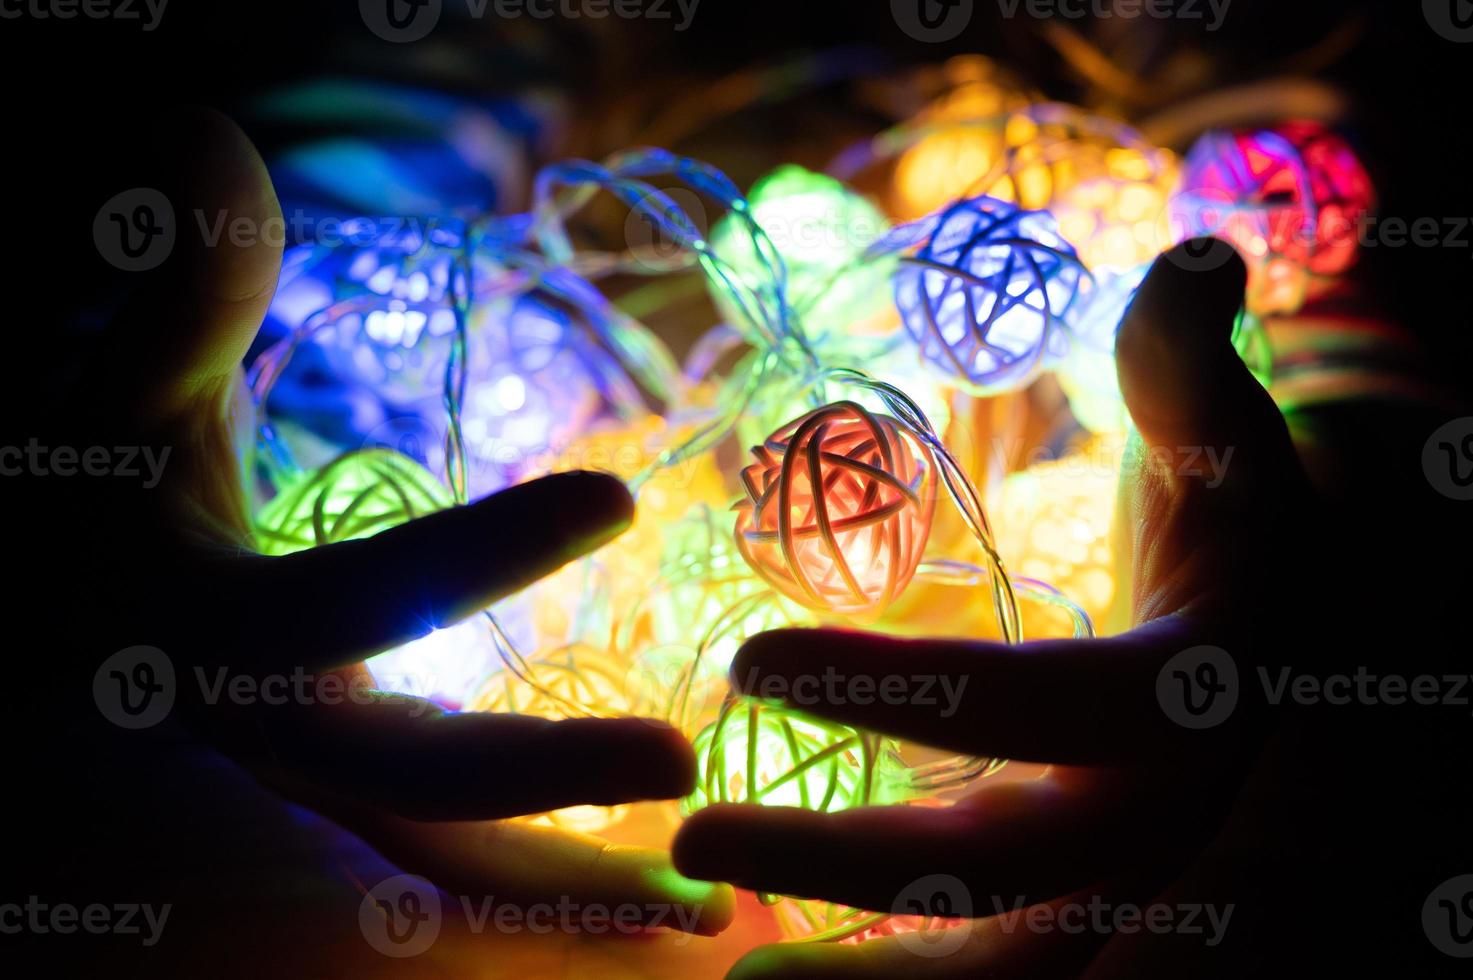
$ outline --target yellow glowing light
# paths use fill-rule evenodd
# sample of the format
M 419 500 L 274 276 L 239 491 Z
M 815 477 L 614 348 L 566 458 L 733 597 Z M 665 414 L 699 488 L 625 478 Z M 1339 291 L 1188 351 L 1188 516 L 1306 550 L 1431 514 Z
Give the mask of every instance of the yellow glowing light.
M 500 713 L 513 713 L 553 719 L 627 714 L 629 704 L 627 669 L 611 651 L 584 644 L 574 644 L 560 650 L 541 655 L 527 662 L 525 668 L 517 671 L 504 669 L 490 676 L 468 702 L 467 710 Z
M 536 585 L 532 590 L 534 626 L 547 641 L 559 643 L 578 638 L 608 645 L 614 625 L 632 610 L 654 583 L 669 533 L 695 506 L 724 502 L 731 497 L 714 453 L 706 453 L 657 470 L 637 488 L 634 520 L 630 528 L 586 562 L 574 562 Z M 638 477 L 668 449 L 680 445 L 689 432 L 654 415 L 619 428 L 597 432 L 578 439 L 557 454 L 547 472 L 581 469 L 609 472 L 628 483 Z
M 1173 153 L 1147 145 L 1123 126 L 1070 107 L 1050 104 L 1031 107 L 988 121 L 933 108 L 916 120 L 919 127 L 953 125 L 921 140 L 904 155 L 896 173 L 897 191 L 906 217 L 918 217 L 958 198 L 984 194 L 1017 204 L 1028 210 L 1049 210 L 1058 220 L 1061 232 L 1088 267 L 1125 269 L 1152 259 L 1170 243 L 1169 196 L 1178 179 L 1179 165 Z M 971 147 L 965 154 L 955 149 L 958 142 Z
M 1020 575 L 1049 582 L 1085 609 L 1096 625 L 1106 624 L 1120 592 L 1116 574 L 1112 529 L 1123 448 L 1120 438 L 1092 438 L 1078 451 L 1060 459 L 1035 465 L 1004 480 L 996 522 L 999 549 L 1009 569 Z
M 917 127 L 937 130 L 919 141 L 899 158 L 896 170 L 897 209 L 903 219 L 914 219 L 937 210 L 963 194 L 977 178 L 989 172 L 999 161 L 1005 143 L 995 120 L 1027 105 L 1033 98 L 994 63 L 980 56 L 965 56 L 952 59 L 943 69 L 951 90 L 932 104 L 914 122 Z

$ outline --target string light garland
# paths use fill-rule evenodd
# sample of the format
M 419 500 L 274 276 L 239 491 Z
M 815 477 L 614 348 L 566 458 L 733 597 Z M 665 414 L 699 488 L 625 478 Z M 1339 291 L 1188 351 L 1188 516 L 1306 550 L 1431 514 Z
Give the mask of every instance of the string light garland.
M 995 529 L 975 484 L 953 454 L 952 408 L 1022 387 L 1055 369 L 1079 424 L 1109 440 L 1129 427 L 1114 373 L 1114 334 L 1149 262 L 1170 237 L 1161 230 L 1177 160 L 1117 123 L 1032 97 L 989 63 L 962 60 L 946 69 L 951 91 L 924 113 L 839 159 L 826 175 L 786 166 L 755 184 L 750 198 L 711 164 L 652 147 L 548 165 L 536 174 L 527 213 L 432 219 L 398 227 L 359 221 L 347 243 L 293 248 L 271 313 L 277 334 L 247 375 L 260 411 L 260 473 L 272 492 L 255 514 L 260 550 L 274 555 L 366 536 L 518 481 L 563 469 L 613 470 L 636 494 L 636 522 L 623 537 L 492 610 L 376 659 L 384 673 L 455 708 L 566 718 L 637 714 L 665 719 L 693 738 L 700 776 L 681 813 L 723 801 L 834 810 L 876 804 L 925 805 L 1001 768 L 1003 760 L 957 757 L 912 766 L 897 741 L 729 692 L 725 674 L 745 637 L 772 627 L 856 622 L 904 630 L 905 592 L 916 581 L 981 600 L 996 639 L 1018 644 L 1042 622 L 1061 635 L 1089 637 L 1124 585 L 1108 570 L 1114 470 L 1076 480 L 1069 457 L 1010 476 L 1000 490 L 1002 525 Z M 1350 258 L 1321 231 L 1370 207 L 1369 183 L 1329 133 L 1290 125 L 1263 143 L 1214 135 L 1193 148 L 1175 205 L 1205 215 L 1189 195 L 1226 186 L 1233 213 L 1313 215 L 1314 240 L 1299 252 L 1262 223 L 1266 251 L 1319 280 L 1344 272 Z M 266 417 L 278 381 L 294 370 L 329 373 L 342 401 L 368 393 L 386 416 L 419 432 L 412 452 L 313 433 L 343 452 L 325 463 L 300 435 L 308 419 Z M 661 277 L 694 270 L 702 276 L 719 316 L 681 364 L 641 317 L 662 306 Z M 769 896 L 791 938 L 841 942 L 927 926 L 928 921 Z M 671 249 L 599 250 L 574 239 L 595 218 L 578 213 L 603 194 Z M 896 157 L 890 217 L 849 186 L 854 173 Z M 626 808 L 577 808 L 532 818 L 591 832 L 623 819 Z M 1233 342 L 1266 383 L 1271 360 L 1264 332 L 1245 314 Z M 606 283 L 635 276 L 654 281 L 638 302 L 609 299 Z M 958 535 L 933 541 L 938 501 L 959 524 Z M 446 672 L 451 683 L 414 686 L 416 670 Z M 1255 162 L 1248 181 L 1226 182 L 1245 158 Z M 742 441 L 758 442 L 749 465 L 739 463 Z M 706 237 L 705 208 L 723 212 Z M 1300 198 L 1281 201 L 1282 177 Z

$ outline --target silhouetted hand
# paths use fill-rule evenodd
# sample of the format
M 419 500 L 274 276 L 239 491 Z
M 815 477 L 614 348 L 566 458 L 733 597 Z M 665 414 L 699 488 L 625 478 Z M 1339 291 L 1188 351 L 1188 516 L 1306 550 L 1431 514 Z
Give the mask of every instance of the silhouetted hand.
M 663 723 L 637 719 L 548 721 L 526 716 L 447 713 L 429 702 L 400 695 L 363 694 L 363 659 L 463 619 L 620 534 L 631 522 L 633 501 L 617 479 L 587 472 L 556 475 L 356 541 L 274 558 L 253 553 L 248 506 L 255 424 L 240 367 L 274 293 L 282 249 L 268 232 L 281 213 L 264 165 L 239 128 L 220 115 L 202 112 L 172 122 L 172 142 L 161 155 L 180 171 L 155 177 L 171 198 L 180 224 L 174 251 L 121 311 L 74 391 L 59 396 L 50 444 L 150 447 L 163 463 L 156 486 L 121 478 L 34 481 L 25 511 L 50 536 L 46 550 L 70 563 L 73 587 L 60 602 L 70 657 L 46 662 L 44 690 L 90 693 L 92 672 L 114 651 L 142 643 L 165 652 L 174 670 L 179 700 L 174 713 L 273 788 L 324 813 L 371 843 L 404 870 L 426 876 L 446 890 L 516 903 L 632 904 L 667 924 L 712 934 L 732 917 L 731 889 L 682 880 L 663 853 L 517 822 L 479 823 L 570 806 L 678 797 L 693 786 L 694 758 L 684 738 Z M 202 698 L 195 671 L 213 680 L 222 667 L 229 678 L 336 677 L 338 696 L 248 704 Z M 140 774 L 166 765 L 156 740 L 102 723 L 94 707 L 67 724 L 93 734 Z M 194 227 L 195 214 L 244 222 L 250 236 L 208 247 Z M 147 797 L 142 775 L 124 791 L 131 799 Z M 108 858 L 80 857 L 100 873 Z M 116 853 L 134 853 L 141 845 L 129 840 Z M 202 821 L 216 804 L 199 799 Z M 180 801 L 160 798 L 161 813 Z M 696 913 L 669 915 L 672 904 Z
M 1314 962 L 1325 950 L 1308 923 L 1300 880 L 1288 883 L 1286 867 L 1319 845 L 1335 852 L 1325 824 L 1314 825 L 1295 789 L 1338 822 L 1346 817 L 1326 800 L 1359 795 L 1334 747 L 1340 730 L 1364 723 L 1374 712 L 1271 710 L 1259 682 L 1286 667 L 1309 674 L 1395 660 L 1362 617 L 1377 612 L 1373 588 L 1390 577 L 1371 569 L 1364 538 L 1336 533 L 1335 510 L 1311 487 L 1282 415 L 1228 343 L 1244 292 L 1245 268 L 1235 254 L 1203 263 L 1201 242 L 1159 258 L 1122 323 L 1117 347 L 1120 385 L 1139 433 L 1128 445 L 1117 518 L 1131 569 L 1133 630 L 1111 639 L 1035 641 L 1015 649 L 994 642 L 901 639 L 835 630 L 781 630 L 749 639 L 732 665 L 732 684 L 747 693 L 788 692 L 813 677 L 871 678 L 873 692 L 887 675 L 946 679 L 963 690 L 956 713 L 943 715 L 934 701 L 825 698 L 801 707 L 829 718 L 957 752 L 1052 764 L 1036 779 L 988 779 L 952 808 L 876 807 L 829 813 L 777 807 L 714 805 L 687 820 L 674 843 L 675 865 L 686 875 L 883 911 L 963 912 L 977 919 L 961 946 L 931 959 L 916 953 L 935 945 L 923 937 L 886 937 L 855 945 L 796 945 L 759 948 L 737 965 L 732 977 L 987 977 L 1260 975 L 1263 958 L 1285 967 L 1268 938 L 1296 913 L 1302 931 L 1296 952 Z M 1174 900 L 1183 894 L 1197 898 L 1196 935 L 1130 935 L 1055 916 Z M 1307 717 L 1331 748 L 1281 760 L 1279 744 L 1303 744 Z M 1409 899 L 1397 928 L 1411 929 L 1401 948 L 1430 950 L 1412 925 L 1420 907 Z M 1216 840 L 1230 816 L 1254 825 L 1235 846 Z M 1218 486 L 1201 461 L 1204 447 L 1228 464 Z M 1262 779 L 1286 798 L 1272 804 L 1246 790 Z M 1352 640 L 1362 628 L 1369 648 L 1359 660 Z M 1435 881 L 1405 885 L 1416 902 Z M 1357 847 L 1344 864 L 1365 858 Z

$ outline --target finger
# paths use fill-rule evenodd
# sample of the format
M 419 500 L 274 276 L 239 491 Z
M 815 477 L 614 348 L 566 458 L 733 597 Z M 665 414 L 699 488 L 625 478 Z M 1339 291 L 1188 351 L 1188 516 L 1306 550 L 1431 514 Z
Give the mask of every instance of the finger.
M 146 140 L 139 180 L 164 195 L 172 212 L 173 244 L 160 266 L 136 273 L 131 296 L 109 330 L 91 372 L 109 397 L 98 404 L 108 404 L 121 415 L 155 421 L 183 414 L 200 393 L 221 388 L 239 366 L 259 328 L 275 290 L 285 238 L 280 208 L 265 165 L 251 142 L 233 121 L 214 110 L 194 106 L 157 120 Z
M 736 899 L 730 885 L 695 881 L 679 875 L 666 853 L 642 847 L 618 846 L 588 835 L 516 821 L 421 824 L 371 810 L 358 810 L 348 816 L 328 811 L 406 872 L 421 875 L 450 893 L 467 897 L 473 908 L 480 908 L 480 898 L 493 899 L 496 906 L 535 907 L 621 910 L 640 925 L 708 936 L 718 934 L 732 922 Z
M 1122 391 L 1139 434 L 1130 439 L 1121 484 L 1117 561 L 1130 569 L 1134 620 L 1142 623 L 1197 602 L 1201 618 L 1237 623 L 1240 631 L 1253 629 L 1252 618 L 1233 615 L 1248 601 L 1258 606 L 1295 590 L 1279 569 L 1261 559 L 1262 551 L 1291 537 L 1303 540 L 1310 534 L 1308 492 L 1283 415 L 1231 346 L 1232 326 L 1242 305 L 1247 270 L 1226 243 L 1209 240 L 1182 245 L 1157 260 L 1124 317 L 1116 343 L 1117 369 Z M 1190 255 L 1209 246 L 1228 253 L 1207 269 L 1193 269 Z
M 1210 239 L 1181 244 L 1156 260 L 1124 316 L 1116 341 L 1116 360 L 1121 392 L 1144 444 L 1178 464 L 1200 459 L 1211 449 L 1215 458 L 1231 460 L 1225 475 L 1237 486 L 1269 473 L 1285 473 L 1297 468 L 1283 416 L 1232 346 L 1233 326 L 1243 306 L 1247 273 L 1243 261 L 1226 242 Z M 1206 268 L 1194 268 L 1191 256 L 1212 248 L 1226 253 Z M 1212 478 L 1200 465 L 1177 465 L 1173 472 L 1180 477 Z
M 1077 928 L 1078 911 L 1086 908 L 1098 892 L 1090 891 L 987 918 L 955 920 L 919 931 L 876 937 L 857 944 L 825 943 L 785 943 L 760 947 L 739 960 L 727 975 L 727 980 L 872 980 L 886 980 L 898 976 L 913 976 L 921 980 L 1059 980 L 1076 977 L 1107 939 L 1101 932 Z M 989 915 L 988 910 L 974 909 L 974 915 Z
M 672 849 L 676 868 L 692 878 L 727 881 L 750 890 L 826 900 L 864 909 L 892 911 L 921 877 L 951 875 L 966 889 L 973 916 L 1050 900 L 1128 871 L 1145 872 L 1139 865 L 1169 860 L 1211 833 L 1220 800 L 1205 792 L 1183 802 L 1168 798 L 1168 789 L 1133 772 L 1061 768 L 1040 780 L 986 784 L 956 807 L 871 807 L 828 813 L 792 808 L 726 804 L 706 808 L 691 816 L 678 832 Z
M 1190 617 L 1169 615 L 1116 637 L 1084 640 L 1041 640 L 1018 646 L 959 639 L 908 639 L 836 629 L 788 629 L 759 634 L 746 641 L 732 663 L 730 682 L 740 693 L 771 699 L 843 723 L 966 754 L 1031 761 L 1080 764 L 1121 764 L 1181 757 L 1231 743 L 1251 719 L 1242 708 L 1213 728 L 1196 730 L 1180 726 L 1158 686 L 1171 658 L 1201 643 Z
M 321 791 L 367 803 L 403 817 L 419 820 L 492 819 L 538 813 L 582 804 L 606 806 L 644 800 L 672 799 L 688 794 L 695 784 L 695 759 L 689 743 L 675 730 L 659 722 L 633 718 L 552 721 L 529 716 L 447 712 L 420 698 L 350 688 L 339 703 L 263 709 L 255 714 L 266 735 L 264 746 L 238 745 L 265 779 L 301 792 Z
M 575 558 L 592 551 L 629 528 L 634 504 L 623 484 L 611 475 L 570 471 L 515 486 L 470 505 L 431 514 L 367 538 L 324 546 L 281 557 L 231 557 L 210 570 L 216 578 L 209 594 L 196 596 L 207 621 L 237 623 L 257 621 L 261 609 L 305 612 L 281 623 L 268 640 L 256 635 L 224 636 L 219 655 L 236 664 L 272 662 L 318 670 L 360 660 L 446 627 L 535 582 Z

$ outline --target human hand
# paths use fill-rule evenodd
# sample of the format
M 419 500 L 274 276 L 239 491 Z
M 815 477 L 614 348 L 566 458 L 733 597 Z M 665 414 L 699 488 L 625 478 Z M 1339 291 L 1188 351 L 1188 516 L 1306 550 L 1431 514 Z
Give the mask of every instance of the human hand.
M 980 919 L 962 944 L 946 957 L 918 958 L 926 939 L 889 936 L 854 945 L 785 945 L 756 950 L 735 967 L 732 977 L 892 976 L 902 971 L 937 977 L 1208 975 L 1211 971 L 1192 958 L 1151 973 L 1139 959 L 1139 937 L 1126 960 L 1106 948 L 1129 944 L 1096 928 L 1031 930 L 1003 913 L 1060 915 L 1098 901 L 1113 908 L 1179 892 L 1190 868 L 1196 878 L 1247 786 L 1268 778 L 1274 789 L 1342 780 L 1312 808 L 1322 818 L 1352 785 L 1329 753 L 1279 756 L 1285 718 L 1251 689 L 1285 665 L 1310 675 L 1342 665 L 1359 629 L 1377 661 L 1388 659 L 1374 629 L 1341 613 L 1376 603 L 1369 577 L 1355 575 L 1357 553 L 1334 532 L 1336 516 L 1306 476 L 1283 416 L 1234 353 L 1228 338 L 1244 293 L 1245 269 L 1235 255 L 1204 264 L 1200 242 L 1158 260 L 1122 324 L 1117 345 L 1120 385 L 1139 433 L 1128 448 L 1117 517 L 1131 571 L 1133 630 L 1105 640 L 1036 640 L 1019 648 L 965 640 L 907 640 L 842 631 L 778 631 L 750 639 L 732 665 L 732 685 L 747 694 L 795 690 L 801 678 L 868 678 L 874 691 L 885 676 L 944 678 L 963 693 L 953 713 L 889 699 L 803 702 L 804 711 L 948 750 L 1049 764 L 1034 780 L 986 779 L 955 806 L 866 808 L 831 813 L 733 805 L 707 807 L 684 824 L 674 846 L 676 865 L 685 875 L 889 912 L 925 875 L 951 876 L 950 906 Z M 1228 717 L 1213 719 L 1214 694 L 1224 663 L 1234 664 L 1241 700 Z M 1357 714 L 1293 716 L 1295 739 L 1306 716 L 1330 745 Z M 1285 882 L 1278 869 L 1235 884 L 1238 901 Z M 1203 469 L 1204 450 L 1227 463 L 1219 485 Z M 1238 961 L 1210 949 L 1224 975 L 1249 975 Z M 1225 652 L 1206 662 L 1186 652 L 1206 646 Z M 1259 800 L 1249 811 L 1274 819 L 1270 804 Z
M 177 691 L 174 714 L 268 786 L 333 818 L 403 868 L 458 894 L 495 895 L 500 902 L 634 906 L 663 923 L 710 935 L 731 921 L 732 891 L 680 878 L 666 854 L 502 819 L 570 806 L 673 798 L 690 791 L 695 768 L 690 747 L 675 729 L 637 718 L 552 721 L 523 716 L 446 712 L 422 699 L 371 691 L 363 659 L 465 618 L 620 534 L 631 523 L 633 503 L 621 483 L 593 472 L 554 475 L 375 535 L 278 558 L 253 554 L 249 509 L 254 417 L 239 370 L 274 293 L 282 248 L 269 232 L 282 216 L 263 163 L 240 129 L 220 115 L 199 111 L 173 123 L 163 156 L 176 171 L 152 176 L 172 202 L 180 225 L 173 253 L 157 271 L 146 274 L 69 394 L 62 394 L 41 442 L 50 446 L 146 446 L 158 467 L 152 479 L 31 480 L 23 491 L 30 532 L 48 536 L 36 552 L 69 562 L 70 587 L 33 616 L 68 625 L 64 652 L 41 665 L 40 690 L 90 694 L 93 674 L 110 653 L 140 643 L 160 649 L 172 664 Z M 103 722 L 93 704 L 66 713 L 65 744 L 35 762 L 53 769 L 107 747 L 108 758 L 140 773 L 168 764 L 155 742 Z M 205 698 L 203 678 L 247 681 L 264 692 L 268 678 L 335 680 L 339 697 L 246 704 Z M 122 833 L 106 826 L 69 836 L 72 820 L 91 823 L 99 801 L 56 801 L 36 814 L 58 848 Z M 193 227 L 196 217 L 242 223 L 254 233 L 208 245 Z M 75 863 L 105 869 L 108 845 L 100 844 Z M 55 859 L 41 836 L 41 857 Z

